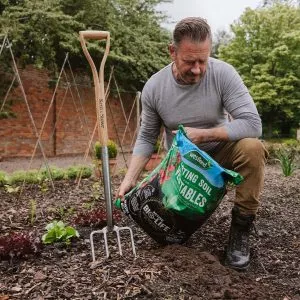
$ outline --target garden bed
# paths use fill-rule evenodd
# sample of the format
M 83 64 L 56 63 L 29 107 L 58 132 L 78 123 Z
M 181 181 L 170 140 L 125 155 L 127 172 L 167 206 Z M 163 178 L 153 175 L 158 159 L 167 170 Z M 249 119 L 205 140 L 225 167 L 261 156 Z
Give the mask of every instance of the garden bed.
M 300 220 L 299 216 L 300 206 L 300 173 L 298 169 L 291 177 L 284 177 L 278 165 L 267 165 L 265 187 L 262 196 L 262 205 L 256 222 L 257 234 L 252 235 L 252 264 L 247 272 L 241 274 L 222 265 L 230 221 L 230 210 L 233 204 L 228 200 L 233 198 L 233 191 L 230 191 L 218 209 L 206 224 L 195 233 L 186 244 L 163 247 L 153 241 L 128 219 L 124 216 L 118 221 L 118 225 L 128 225 L 133 227 L 138 257 L 134 260 L 130 246 L 129 237 L 124 233 L 122 240 L 124 257 L 119 257 L 114 236 L 109 237 L 111 258 L 105 259 L 102 239 L 96 239 L 96 263 L 92 263 L 89 239 L 90 228 L 76 226 L 81 236 L 67 248 L 62 245 L 43 246 L 36 254 L 10 260 L 1 260 L 0 265 L 0 299 L 173 299 L 254 299 L 265 300 L 269 299 L 292 300 L 300 299 Z M 0 234 L 11 232 L 32 232 L 40 238 L 45 232 L 45 225 L 55 219 L 63 219 L 66 223 L 74 225 L 75 215 L 80 211 L 105 207 L 103 193 L 94 179 L 84 179 L 78 189 L 73 181 L 55 181 L 55 188 L 36 185 L 27 185 L 22 193 L 8 193 L 4 188 L 0 188 Z M 118 188 L 122 178 L 115 176 L 112 181 L 114 189 Z M 36 202 L 36 210 L 34 216 L 32 209 L 32 199 Z

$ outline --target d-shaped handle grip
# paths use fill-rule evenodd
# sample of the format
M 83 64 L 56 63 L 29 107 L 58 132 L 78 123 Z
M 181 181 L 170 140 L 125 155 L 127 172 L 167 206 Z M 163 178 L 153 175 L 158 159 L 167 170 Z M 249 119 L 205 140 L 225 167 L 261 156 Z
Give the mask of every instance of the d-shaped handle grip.
M 110 33 L 107 31 L 102 31 L 89 30 L 85 31 L 79 31 L 79 39 L 84 53 L 90 65 L 92 71 L 95 88 L 96 107 L 98 130 L 99 140 L 103 146 L 107 146 L 108 140 L 107 124 L 106 115 L 105 101 L 104 82 L 104 66 L 109 52 L 110 42 Z M 88 39 L 97 40 L 106 39 L 106 44 L 105 51 L 101 62 L 100 69 L 98 74 L 95 64 L 89 52 L 88 51 L 86 43 Z
M 80 31 L 79 33 L 80 37 L 84 38 L 85 39 L 99 40 L 103 39 L 107 39 L 109 37 L 110 33 L 107 31 L 100 31 L 92 30 L 89 30 L 85 31 Z

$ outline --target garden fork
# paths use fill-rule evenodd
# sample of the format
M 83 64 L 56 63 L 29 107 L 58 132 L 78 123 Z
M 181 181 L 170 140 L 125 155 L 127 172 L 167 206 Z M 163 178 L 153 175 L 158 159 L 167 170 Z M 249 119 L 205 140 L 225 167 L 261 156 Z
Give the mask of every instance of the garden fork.
M 116 232 L 118 246 L 120 255 L 122 255 L 122 250 L 121 246 L 120 233 L 121 230 L 129 230 L 130 234 L 133 253 L 135 257 L 136 255 L 132 229 L 129 227 L 120 227 L 113 225 L 112 208 L 112 200 L 109 167 L 109 161 L 107 143 L 108 145 L 108 139 L 107 124 L 105 103 L 104 80 L 104 66 L 109 52 L 110 42 L 110 33 L 106 31 L 94 31 L 91 30 L 87 31 L 79 31 L 79 37 L 83 51 L 90 65 L 92 71 L 95 89 L 96 110 L 97 116 L 97 123 L 99 140 L 102 146 L 101 149 L 102 168 L 106 206 L 107 226 L 100 230 L 92 231 L 90 235 L 90 239 L 93 263 L 95 261 L 94 236 L 96 234 L 103 234 L 104 238 L 106 257 L 109 257 L 107 234 L 111 232 Z M 87 49 L 86 43 L 86 39 L 99 40 L 106 39 L 106 48 L 100 66 L 99 75 L 98 73 L 93 60 Z

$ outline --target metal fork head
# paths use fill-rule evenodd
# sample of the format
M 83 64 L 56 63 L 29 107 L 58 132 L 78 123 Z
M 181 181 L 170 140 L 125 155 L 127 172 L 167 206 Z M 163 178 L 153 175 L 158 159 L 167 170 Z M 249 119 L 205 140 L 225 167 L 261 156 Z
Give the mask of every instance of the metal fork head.
M 124 230 L 128 230 L 130 233 L 132 249 L 134 256 L 135 257 L 136 257 L 136 253 L 132 229 L 129 227 L 119 227 L 115 225 L 114 225 L 112 229 L 111 229 L 107 226 L 100 230 L 92 231 L 90 235 L 90 239 L 92 255 L 93 262 L 95 262 L 95 254 L 94 241 L 93 239 L 95 234 L 103 234 L 104 240 L 105 249 L 106 253 L 106 257 L 108 258 L 110 253 L 109 252 L 107 234 L 108 233 L 112 231 L 116 232 L 119 253 L 122 257 L 122 250 L 120 236 L 120 231 Z

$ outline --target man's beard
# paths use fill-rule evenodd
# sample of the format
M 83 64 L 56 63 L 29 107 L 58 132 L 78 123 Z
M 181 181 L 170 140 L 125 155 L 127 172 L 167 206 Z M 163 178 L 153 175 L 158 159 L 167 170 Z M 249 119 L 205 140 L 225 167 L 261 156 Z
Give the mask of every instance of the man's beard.
M 178 73 L 177 80 L 184 84 L 195 84 L 199 82 L 203 76 L 203 74 L 202 73 L 198 75 L 194 75 L 194 74 L 189 72 L 183 75 L 180 73 Z

